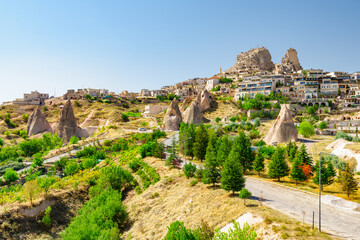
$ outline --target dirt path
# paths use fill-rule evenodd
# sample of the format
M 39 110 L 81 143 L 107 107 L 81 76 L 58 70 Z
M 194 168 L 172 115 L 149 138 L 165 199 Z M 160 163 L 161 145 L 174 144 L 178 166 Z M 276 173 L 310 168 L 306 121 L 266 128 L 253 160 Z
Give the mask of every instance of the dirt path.
M 260 180 L 249 177 L 246 180 L 246 188 L 252 193 L 254 198 L 259 198 L 262 196 L 265 204 L 273 208 L 298 219 L 302 222 L 303 215 L 302 211 L 305 211 L 305 222 L 311 225 L 312 223 L 312 218 L 313 210 L 315 213 L 315 226 L 318 227 L 318 196 L 291 189 Z M 350 239 L 360 239 L 360 212 L 352 211 L 334 207 L 322 203 L 322 230 Z

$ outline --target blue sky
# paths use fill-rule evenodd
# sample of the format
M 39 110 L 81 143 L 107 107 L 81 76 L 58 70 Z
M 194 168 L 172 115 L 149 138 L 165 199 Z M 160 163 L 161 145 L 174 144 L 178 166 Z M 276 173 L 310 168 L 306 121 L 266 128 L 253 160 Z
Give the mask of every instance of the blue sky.
M 351 72 L 360 71 L 360 19 L 359 15 L 360 1 L 319 1 L 236 1 L 188 0 L 160 1 L 60 0 L 56 1 L 40 0 L 0 0 L 0 102 L 22 97 L 22 93 L 37 90 L 51 94 L 62 95 L 67 89 L 90 88 L 105 88 L 118 92 L 123 90 L 138 91 L 143 88 L 156 89 L 195 77 L 208 77 L 218 72 L 221 65 L 224 70 L 234 64 L 237 54 L 260 45 L 268 48 L 272 55 L 274 62 L 280 62 L 287 49 L 291 47 L 297 49 L 300 62 L 304 68 L 322 68 L 327 71 L 338 70 Z

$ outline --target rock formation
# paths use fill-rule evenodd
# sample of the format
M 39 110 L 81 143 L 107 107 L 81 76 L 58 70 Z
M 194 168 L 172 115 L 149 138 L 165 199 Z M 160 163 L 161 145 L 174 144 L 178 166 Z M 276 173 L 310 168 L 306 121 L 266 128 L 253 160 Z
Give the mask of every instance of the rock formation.
M 197 124 L 201 123 L 202 116 L 199 105 L 198 104 L 196 101 L 193 101 L 189 107 L 187 108 L 183 114 L 183 120 L 184 122 L 189 124 L 190 123 Z
M 237 54 L 237 59 L 236 63 L 232 67 L 225 71 L 225 73 L 238 73 L 239 71 L 248 69 L 249 70 L 259 70 L 272 71 L 274 68 L 274 64 L 272 61 L 271 55 L 267 48 L 261 47 L 262 48 L 258 48 L 252 49 L 247 52 L 243 52 L 238 55 Z
M 89 135 L 85 130 L 77 126 L 77 123 L 70 100 L 68 100 L 65 104 L 61 112 L 58 120 L 57 123 L 55 132 L 66 142 L 68 142 L 72 136 L 75 136 L 79 138 L 86 137 L 90 136 Z
M 182 121 L 182 118 L 181 113 L 178 106 L 177 99 L 174 99 L 171 103 L 164 117 L 165 130 L 170 130 L 175 131 L 179 130 L 180 125 Z
M 280 143 L 285 143 L 290 141 L 291 140 L 297 141 L 298 139 L 298 133 L 293 121 L 292 116 L 292 114 L 290 110 L 290 104 L 281 104 L 281 109 L 279 114 L 276 120 L 264 140 L 267 144 L 271 144 L 275 142 Z
M 300 64 L 297 54 L 297 52 L 295 49 L 291 48 L 289 49 L 288 49 L 284 57 L 285 58 L 282 58 L 281 64 L 283 68 L 286 73 L 296 72 L 303 69 L 301 65 Z
M 192 101 L 191 97 L 187 96 L 189 97 L 186 97 L 184 101 L 183 101 L 180 109 L 181 111 L 185 111 L 187 107 L 189 107 L 192 102 Z
M 202 112 L 208 110 L 211 106 L 211 104 L 214 100 L 212 95 L 206 90 L 205 90 L 201 92 L 197 95 L 195 102 L 196 101 L 199 107 L 201 113 Z
M 39 107 L 37 107 L 32 113 L 29 118 L 27 125 L 27 132 L 29 136 L 34 135 L 45 132 L 52 132 L 52 129 L 45 116 L 41 111 Z

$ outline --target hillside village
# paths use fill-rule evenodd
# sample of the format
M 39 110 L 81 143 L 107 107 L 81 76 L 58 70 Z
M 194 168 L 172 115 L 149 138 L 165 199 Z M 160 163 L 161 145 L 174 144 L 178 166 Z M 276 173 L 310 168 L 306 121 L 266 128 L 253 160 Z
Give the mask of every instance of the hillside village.
M 289 48 L 280 63 L 273 63 L 270 52 L 263 46 L 239 54 L 233 66 L 208 78 L 195 78 L 156 90 L 143 89 L 138 93 L 124 91 L 119 94 L 106 89 L 70 89 L 63 96 L 55 97 L 34 91 L 20 99 L 2 104 L 0 110 L 0 173 L 1 177 L 0 204 L 0 239 L 179 239 L 176 234 L 189 234 L 187 239 L 231 239 L 231 228 L 243 233 L 251 239 L 358 239 L 360 200 L 359 182 L 360 176 L 360 140 L 358 136 L 360 121 L 360 73 L 326 72 L 320 69 L 302 69 L 295 49 Z M 318 220 L 318 188 L 323 193 L 323 233 Z M 235 219 L 243 225 L 231 225 Z

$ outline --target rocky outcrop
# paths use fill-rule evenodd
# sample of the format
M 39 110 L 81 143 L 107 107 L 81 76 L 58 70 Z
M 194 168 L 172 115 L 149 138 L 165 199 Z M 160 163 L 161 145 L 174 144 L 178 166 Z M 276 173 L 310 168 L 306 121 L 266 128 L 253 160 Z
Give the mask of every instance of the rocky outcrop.
M 274 68 L 274 63 L 272 62 L 272 58 L 270 53 L 267 48 L 262 47 L 258 48 L 252 49 L 247 52 L 243 52 L 238 55 L 237 54 L 237 59 L 236 63 L 232 67 L 225 71 L 225 73 L 238 73 L 239 71 L 248 69 L 249 70 L 259 70 L 272 71 Z
M 77 126 L 77 121 L 74 115 L 72 105 L 70 100 L 68 100 L 65 104 L 60 114 L 58 121 L 57 120 L 56 128 L 55 132 L 66 142 L 68 142 L 72 136 L 75 136 L 79 138 L 87 137 L 90 135 L 84 130 Z
M 297 54 L 297 51 L 293 48 L 289 48 L 291 49 L 288 49 L 284 57 L 285 58 L 282 58 L 281 64 L 285 73 L 289 73 L 296 72 L 303 69 L 301 65 L 300 64 Z
M 182 118 L 177 101 L 177 99 L 174 99 L 171 103 L 164 117 L 165 130 L 168 130 L 175 131 L 179 130 L 181 122 L 182 122 Z
M 213 96 L 206 90 L 205 90 L 201 92 L 197 95 L 195 102 L 196 101 L 199 107 L 201 113 L 207 110 L 211 107 L 211 104 L 214 100 Z
M 190 105 L 192 102 L 192 101 L 191 97 L 187 96 L 189 97 L 186 97 L 184 101 L 183 101 L 180 109 L 181 111 L 185 111 Z
M 197 124 L 201 123 L 202 116 L 199 105 L 198 104 L 196 101 L 193 101 L 189 107 L 187 108 L 183 114 L 183 121 L 188 124 L 193 123 L 193 124 Z
M 27 125 L 27 132 L 29 136 L 30 136 L 45 132 L 52 132 L 52 129 L 45 116 L 41 111 L 39 107 L 37 107 L 32 113 L 29 118 Z
M 290 110 L 290 104 L 281 104 L 281 109 L 279 114 L 276 120 L 264 140 L 267 144 L 271 144 L 275 142 L 280 143 L 285 143 L 291 141 L 289 140 L 296 141 L 298 140 L 298 132 L 294 124 L 292 117 L 292 113 Z

